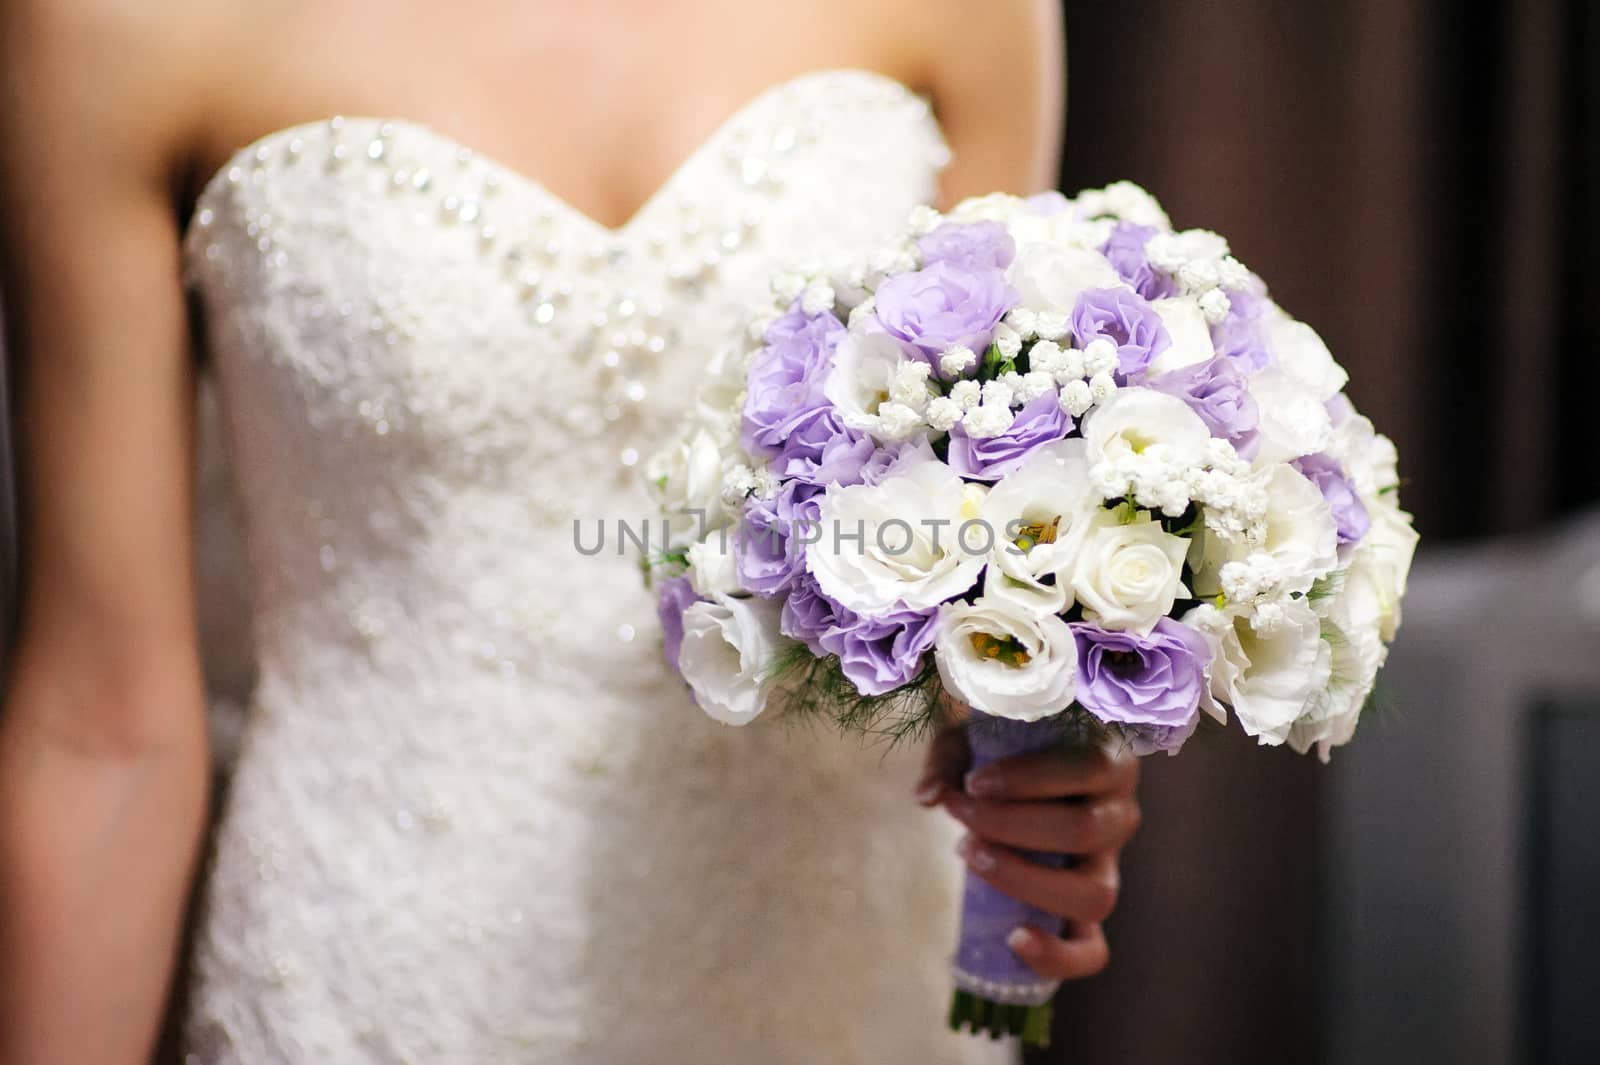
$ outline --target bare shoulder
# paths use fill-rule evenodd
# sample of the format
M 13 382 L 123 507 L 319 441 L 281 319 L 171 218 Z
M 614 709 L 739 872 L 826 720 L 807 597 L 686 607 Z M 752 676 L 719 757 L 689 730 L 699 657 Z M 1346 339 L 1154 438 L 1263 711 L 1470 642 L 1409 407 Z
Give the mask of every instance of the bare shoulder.
M 214 79 L 231 32 L 228 15 L 234 3 L 199 0 L 5 0 L 0 11 L 0 160 L 38 176 L 42 168 L 59 176 L 70 166 L 116 165 L 119 174 L 164 179 L 174 176 L 208 102 L 215 106 Z
M 1064 28 L 1060 5 L 1054 0 L 990 0 L 980 6 L 967 0 L 911 0 L 902 24 L 918 27 L 916 39 L 922 83 L 930 90 L 956 159 L 946 179 L 946 199 L 992 191 L 1034 192 L 1055 182 L 1065 102 L 1064 69 Z

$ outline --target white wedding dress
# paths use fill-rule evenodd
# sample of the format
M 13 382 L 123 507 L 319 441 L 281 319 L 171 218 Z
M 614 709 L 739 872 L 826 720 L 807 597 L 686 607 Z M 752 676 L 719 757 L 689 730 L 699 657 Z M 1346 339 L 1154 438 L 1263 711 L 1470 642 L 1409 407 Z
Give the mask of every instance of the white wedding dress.
M 338 118 L 272 134 L 241 152 L 204 190 L 184 245 L 189 281 L 204 311 L 251 570 L 258 683 L 220 832 L 196 953 L 187 1060 L 198 1065 L 486 1065 L 493 1062 L 617 1065 L 824 1065 L 955 1062 L 985 1046 L 942 1030 L 958 873 L 948 819 L 916 808 L 910 793 L 918 757 L 768 723 L 730 730 L 695 710 L 661 660 L 654 613 L 631 547 L 619 555 L 613 523 L 650 514 L 638 464 L 669 435 L 704 366 L 779 262 L 869 247 L 932 195 L 946 149 L 926 102 L 881 75 L 839 71 L 803 76 L 759 95 L 713 134 L 626 225 L 613 231 L 585 217 L 536 183 L 412 122 Z M 575 519 L 590 547 L 600 519 L 613 526 L 599 556 L 575 549 Z

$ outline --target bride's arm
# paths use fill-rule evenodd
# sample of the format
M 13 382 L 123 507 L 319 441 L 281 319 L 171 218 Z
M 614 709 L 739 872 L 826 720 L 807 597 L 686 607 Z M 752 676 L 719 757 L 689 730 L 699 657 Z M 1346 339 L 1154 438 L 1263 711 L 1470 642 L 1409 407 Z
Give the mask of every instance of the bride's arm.
M 0 7 L 0 239 L 17 417 L 23 569 L 19 631 L 0 723 L 0 1065 L 130 1065 L 147 1059 L 158 1027 L 203 824 L 207 790 L 207 754 L 192 602 L 190 543 L 192 388 L 168 146 L 178 143 L 176 77 L 161 39 L 138 31 L 140 6 L 75 0 L 33 0 Z M 182 21 L 146 18 L 167 35 Z
M 1026 195 L 1054 187 L 1057 180 L 1065 101 L 1064 72 L 1064 33 L 1060 5 L 1054 0 L 992 0 L 979 6 L 967 0 L 916 0 L 916 11 L 905 24 L 918 26 L 925 38 L 920 44 L 922 74 L 917 80 L 930 89 L 940 122 L 952 150 L 952 161 L 942 177 L 941 204 L 946 208 L 963 198 L 998 191 Z

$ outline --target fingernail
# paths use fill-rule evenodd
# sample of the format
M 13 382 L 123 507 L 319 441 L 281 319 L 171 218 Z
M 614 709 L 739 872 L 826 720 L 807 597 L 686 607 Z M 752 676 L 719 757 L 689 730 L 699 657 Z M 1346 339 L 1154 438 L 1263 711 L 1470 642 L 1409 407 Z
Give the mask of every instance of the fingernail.
M 942 790 L 942 782 L 936 778 L 930 778 L 922 781 L 917 785 L 914 794 L 918 802 L 927 806 L 933 805 L 939 797 Z
M 1020 955 L 1033 955 L 1037 953 L 1038 945 L 1033 931 L 1025 926 L 1018 926 L 1007 935 L 1006 942 L 1009 948 L 1014 952 Z
M 995 855 L 970 835 L 965 835 L 957 846 L 957 852 L 966 862 L 971 869 L 978 872 L 985 872 L 992 871 L 996 865 Z
M 1000 774 L 994 769 L 986 767 L 971 771 L 965 776 L 964 785 L 966 791 L 972 795 L 979 796 L 998 795 L 1002 789 L 1002 782 Z

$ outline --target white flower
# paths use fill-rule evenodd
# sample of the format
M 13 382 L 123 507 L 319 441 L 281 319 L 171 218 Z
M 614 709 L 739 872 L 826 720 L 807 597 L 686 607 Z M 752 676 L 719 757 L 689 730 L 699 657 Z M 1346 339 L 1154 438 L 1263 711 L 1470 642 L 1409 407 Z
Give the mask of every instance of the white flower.
M 1270 366 L 1251 376 L 1249 389 L 1258 406 L 1261 446 L 1255 460 L 1258 466 L 1287 461 L 1326 450 L 1332 439 L 1332 423 L 1323 400 L 1299 383 L 1280 367 Z
M 1069 327 L 1067 313 L 1059 311 L 1041 311 L 1035 315 L 1035 333 L 1041 340 L 1052 341 L 1058 341 L 1066 335 Z
M 1221 288 L 1205 291 L 1199 298 L 1198 303 L 1206 322 L 1215 325 L 1225 320 L 1231 308 L 1231 300 Z
M 1170 611 L 1178 596 L 1188 594 L 1182 583 L 1182 572 L 1190 541 L 1166 532 L 1148 512 L 1140 511 L 1131 522 L 1124 523 L 1116 511 L 1101 510 L 1090 520 L 1074 553 L 1069 578 L 1077 600 L 1102 628 L 1148 633 L 1158 620 Z
M 1278 591 L 1286 593 L 1305 593 L 1315 581 L 1337 566 L 1337 527 L 1330 507 L 1315 484 L 1288 464 L 1274 466 L 1266 481 L 1267 499 L 1264 533 L 1260 547 L 1277 565 Z
M 957 378 L 975 367 L 978 361 L 977 356 L 969 347 L 959 346 L 947 350 L 940 357 L 939 367 L 941 376 L 948 378 Z
M 1066 362 L 1064 352 L 1058 344 L 1052 341 L 1043 340 L 1036 343 L 1029 351 L 1029 364 L 1031 371 L 1055 374 L 1063 369 Z
M 1387 501 L 1368 508 L 1371 526 L 1356 548 L 1346 575 L 1346 582 L 1359 579 L 1367 584 L 1374 602 L 1381 638 L 1386 641 L 1394 640 L 1401 618 L 1401 601 L 1406 591 L 1409 573 L 1418 538 L 1408 514 Z
M 996 484 L 985 499 L 981 516 L 993 544 L 985 590 L 987 596 L 1019 595 L 1045 612 L 1060 613 L 1072 604 L 1070 582 L 1061 574 L 1070 566 L 1086 528 L 1102 504 L 1088 477 L 1088 464 L 1081 438 L 1046 444 L 1027 457 L 1022 464 Z
M 1009 277 L 1026 307 L 1037 312 L 1053 312 L 1070 316 L 1080 294 L 1087 289 L 1113 287 L 1122 284 L 1120 277 L 1104 256 L 1095 250 L 1064 247 L 1052 244 L 1036 243 L 1022 246 L 1009 270 Z
M 935 460 L 914 464 L 874 486 L 858 485 L 830 490 L 823 498 L 820 513 L 820 537 L 807 548 L 807 565 L 826 594 L 857 613 L 880 617 L 902 603 L 913 609 L 926 609 L 972 588 L 984 563 L 984 555 L 962 549 L 957 537 L 962 524 L 978 517 L 983 494 L 981 487 L 965 485 L 949 467 Z
M 920 360 L 902 361 L 896 368 L 890 386 L 890 399 L 915 411 L 922 410 L 931 396 L 936 394 L 929 382 L 932 369 L 930 365 Z
M 801 298 L 801 310 L 808 315 L 818 315 L 833 308 L 836 296 L 833 288 L 823 281 L 812 281 L 804 288 Z
M 1025 308 L 1015 308 L 1006 314 L 1003 320 L 1007 326 L 1024 338 L 1037 336 L 1037 313 Z
M 1150 363 L 1148 371 L 1151 375 L 1158 375 L 1212 359 L 1216 353 L 1210 336 L 1206 315 L 1197 300 L 1187 297 L 1175 297 L 1153 301 L 1152 307 L 1160 317 L 1172 341 L 1171 345 Z
M 1197 608 L 1181 619 L 1204 634 L 1215 650 L 1210 672 L 1213 696 L 1230 706 L 1246 731 L 1266 745 L 1281 745 L 1313 699 L 1327 688 L 1331 673 L 1331 648 L 1321 635 L 1319 619 L 1304 599 L 1282 600 L 1283 621 L 1265 633 L 1254 629 L 1245 615 L 1220 612 L 1210 605 Z
M 1092 463 L 1130 459 L 1158 459 L 1186 464 L 1197 464 L 1204 457 L 1210 437 L 1205 424 L 1184 400 L 1145 388 L 1128 388 L 1119 391 L 1085 421 L 1083 431 Z
M 1084 190 L 1075 200 L 1081 214 L 1087 216 L 1109 214 L 1135 224 L 1152 226 L 1162 230 L 1171 230 L 1170 221 L 1154 197 L 1137 184 L 1130 181 L 1119 181 L 1100 189 Z
M 879 407 L 889 399 L 902 357 L 900 346 L 893 338 L 883 334 L 859 335 L 852 333 L 842 339 L 835 350 L 834 363 L 824 384 L 824 393 L 846 424 L 853 428 L 870 431 L 878 427 Z
M 1011 384 L 1005 381 L 996 379 L 983 383 L 981 394 L 982 404 L 1000 407 L 1008 407 L 1012 405 L 1014 397 L 1013 388 Z
M 880 406 L 876 424 L 872 428 L 873 435 L 884 442 L 896 442 L 908 439 L 919 431 L 924 424 L 921 414 L 915 409 L 900 402 L 889 402 Z
M 699 705 L 712 718 L 728 725 L 746 725 L 765 709 L 768 699 L 768 673 L 783 640 L 779 633 L 780 604 L 777 600 L 723 598 L 693 603 L 683 614 L 684 633 L 677 666 Z
M 1097 404 L 1105 404 L 1117 391 L 1117 385 L 1112 375 L 1108 373 L 1095 374 L 1087 383 L 1093 402 Z
M 740 592 L 732 546 L 732 533 L 725 528 L 713 531 L 687 549 L 688 577 L 696 593 L 706 599 Z
M 1010 326 L 1002 323 L 994 330 L 992 342 L 1003 359 L 1014 359 L 1020 352 L 1022 344 L 1022 338 L 1018 331 Z
M 1348 381 L 1348 374 L 1333 358 L 1326 345 L 1311 327 L 1289 317 L 1274 305 L 1265 316 L 1266 341 L 1275 364 L 1319 401 L 1326 401 L 1339 392 Z
M 961 380 L 952 385 L 949 392 L 949 397 L 963 411 L 969 410 L 980 402 L 982 393 L 982 387 L 980 383 L 974 380 Z
M 1116 346 L 1106 337 L 1098 337 L 1090 342 L 1082 351 L 1083 367 L 1083 374 L 1090 377 L 1114 372 L 1118 368 L 1119 360 Z
M 986 439 L 998 436 L 1010 428 L 1016 418 L 1008 404 L 985 402 L 968 410 L 961 421 L 967 435 L 974 439 Z
M 653 456 L 647 471 L 660 506 L 669 513 L 704 512 L 704 521 L 714 524 L 722 515 L 721 491 L 724 472 L 725 451 L 711 431 L 701 426 L 671 447 Z
M 1075 418 L 1080 417 L 1093 407 L 1095 400 L 1089 384 L 1082 379 L 1068 381 L 1061 386 L 1060 405 L 1064 411 Z
M 1329 689 L 1313 700 L 1292 729 L 1287 742 L 1300 754 L 1317 745 L 1321 759 L 1326 762 L 1332 747 L 1346 743 L 1353 735 L 1359 717 L 1388 652 L 1380 633 L 1384 604 L 1368 573 L 1353 566 L 1342 582 L 1338 596 L 1316 605 L 1337 631 L 1337 638 L 1330 642 L 1331 662 Z
M 961 421 L 963 412 L 960 406 L 951 398 L 940 396 L 929 401 L 925 414 L 928 425 L 938 432 L 945 432 Z
M 909 233 L 914 237 L 920 237 L 930 232 L 941 224 L 943 220 L 939 212 L 931 206 L 920 204 L 912 209 L 908 217 L 907 228 Z
M 1020 381 L 1014 388 L 1014 402 L 1020 405 L 1024 405 L 1046 394 L 1055 392 L 1056 387 L 1053 375 L 1037 370 L 1031 370 L 1022 376 Z
M 1039 611 L 1010 598 L 982 596 L 974 604 L 954 603 L 940 607 L 935 648 L 937 666 L 945 687 L 975 709 L 989 714 L 1022 721 L 1034 721 L 1066 710 L 1076 693 L 1077 653 L 1071 630 L 1060 617 Z

